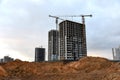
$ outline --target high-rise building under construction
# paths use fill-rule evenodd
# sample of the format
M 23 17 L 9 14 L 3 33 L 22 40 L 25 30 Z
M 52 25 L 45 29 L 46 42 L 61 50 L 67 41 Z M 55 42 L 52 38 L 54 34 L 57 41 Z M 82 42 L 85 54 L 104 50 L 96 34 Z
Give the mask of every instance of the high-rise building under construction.
M 82 57 L 88 56 L 87 55 L 86 40 L 86 38 L 85 25 L 80 23 L 75 22 L 67 20 L 64 21 L 59 24 L 59 39 L 60 37 L 59 42 L 60 42 L 59 45 L 60 43 L 59 48 L 59 56 L 60 60 L 77 60 L 81 58 Z
M 51 61 L 58 60 L 58 52 L 59 48 L 57 47 L 59 46 L 58 43 L 59 45 L 58 40 L 58 30 L 50 30 L 48 34 L 48 61 Z

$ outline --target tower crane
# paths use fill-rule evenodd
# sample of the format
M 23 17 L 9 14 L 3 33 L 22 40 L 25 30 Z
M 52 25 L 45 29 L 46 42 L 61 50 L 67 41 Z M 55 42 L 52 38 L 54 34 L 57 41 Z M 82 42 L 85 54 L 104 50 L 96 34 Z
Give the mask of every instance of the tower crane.
M 49 15 L 49 17 L 55 18 L 56 19 L 55 24 L 56 22 L 56 30 L 58 30 L 58 19 L 63 20 L 65 20 L 56 16 Z
M 88 15 L 74 15 L 62 16 L 58 16 L 61 17 L 82 17 L 82 24 L 85 25 L 85 17 L 92 17 L 92 14 Z
M 85 18 L 83 17 L 92 17 L 92 15 L 80 15 L 82 18 L 82 22 L 84 26 L 85 24 Z

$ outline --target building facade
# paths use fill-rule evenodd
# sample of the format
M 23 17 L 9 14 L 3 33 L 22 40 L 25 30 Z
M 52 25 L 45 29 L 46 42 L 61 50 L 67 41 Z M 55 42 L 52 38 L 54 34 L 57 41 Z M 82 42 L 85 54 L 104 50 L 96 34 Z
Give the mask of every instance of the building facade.
M 112 48 L 113 56 L 113 60 L 120 60 L 120 46 L 117 48 Z
M 35 62 L 45 61 L 45 48 L 35 48 Z
M 59 39 L 60 37 L 59 42 L 59 59 L 62 60 L 77 60 L 83 57 L 87 56 L 86 40 L 86 38 L 85 25 L 75 22 L 67 20 L 64 21 L 59 24 Z
M 56 30 L 50 30 L 48 34 L 48 61 L 51 61 L 58 60 L 58 55 L 59 47 L 58 49 L 59 46 L 58 37 L 59 39 L 58 35 L 58 31 Z

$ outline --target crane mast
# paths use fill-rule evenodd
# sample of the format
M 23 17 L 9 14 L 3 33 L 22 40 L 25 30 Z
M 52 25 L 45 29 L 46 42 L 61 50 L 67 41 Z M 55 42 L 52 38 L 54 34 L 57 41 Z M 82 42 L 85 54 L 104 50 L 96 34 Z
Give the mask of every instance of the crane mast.
M 56 16 L 49 15 L 49 17 L 55 18 L 56 20 L 55 19 L 56 26 L 56 30 L 58 30 L 58 19 L 63 20 L 65 19 L 62 19 Z

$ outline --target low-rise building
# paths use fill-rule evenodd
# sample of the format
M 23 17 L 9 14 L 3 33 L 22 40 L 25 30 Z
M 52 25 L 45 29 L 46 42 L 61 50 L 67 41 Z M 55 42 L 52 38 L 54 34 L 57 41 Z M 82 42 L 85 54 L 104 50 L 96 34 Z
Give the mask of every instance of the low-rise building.
M 4 56 L 4 58 L 0 59 L 0 63 L 4 63 L 12 61 L 14 61 L 14 59 L 8 56 Z

